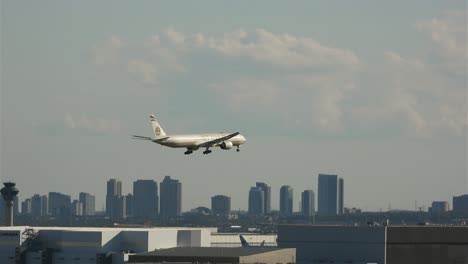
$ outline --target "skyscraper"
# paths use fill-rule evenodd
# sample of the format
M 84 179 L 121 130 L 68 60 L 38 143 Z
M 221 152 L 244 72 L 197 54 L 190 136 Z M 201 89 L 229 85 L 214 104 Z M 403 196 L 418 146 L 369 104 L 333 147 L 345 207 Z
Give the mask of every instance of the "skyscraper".
M 262 188 L 258 187 L 251 187 L 250 191 L 249 192 L 249 197 L 248 210 L 249 214 L 256 215 L 260 215 L 264 214 L 265 202 L 264 203 L 265 197 L 265 193 Z
M 126 212 L 122 212 L 122 203 L 121 199 L 122 195 L 122 182 L 115 179 L 111 179 L 107 182 L 106 205 L 106 215 L 113 219 L 114 218 L 121 218 L 121 216 Z
M 49 214 L 53 216 L 70 216 L 71 198 L 69 195 L 62 194 L 57 192 L 49 192 L 48 198 L 49 200 Z
M 302 192 L 301 206 L 302 207 L 301 210 L 303 216 L 309 217 L 313 216 L 315 213 L 315 201 L 314 192 L 311 190 L 306 190 Z
M 127 217 L 127 213 L 126 215 L 127 209 L 127 197 L 125 196 L 119 196 L 115 198 L 115 203 L 114 207 L 113 218 L 122 219 Z
M 433 201 L 431 207 L 429 207 L 429 213 L 438 213 L 445 212 L 449 211 L 449 206 L 448 202 L 444 201 Z
M 92 195 L 88 193 L 82 192 L 80 192 L 79 195 L 79 201 L 82 205 L 83 215 L 86 216 L 90 216 L 95 215 L 95 196 Z
M 343 199 L 342 194 L 343 190 L 339 190 L 338 177 L 339 176 L 335 175 L 319 174 L 318 179 L 318 214 L 323 215 L 336 215 L 338 212 L 339 201 Z M 342 201 L 341 204 L 342 207 Z
M 344 182 L 343 178 L 339 178 L 338 183 L 338 209 L 337 214 L 342 215 L 340 214 L 344 214 L 344 205 L 343 207 L 344 201 Z
M 280 214 L 285 216 L 289 216 L 292 215 L 293 211 L 293 190 L 290 186 L 286 185 L 280 188 Z
M 83 214 L 83 203 L 77 200 L 73 200 L 72 204 L 71 205 L 71 215 L 76 216 L 82 216 Z
M 32 196 L 31 201 L 31 215 L 34 216 L 42 216 L 43 210 L 42 196 L 38 195 L 40 194 L 36 194 Z
M 42 211 L 41 214 L 43 216 L 47 216 L 49 213 L 49 203 L 48 196 L 46 195 L 42 195 L 41 198 Z
M 165 176 L 164 180 L 160 184 L 160 216 L 165 219 L 179 216 L 181 215 L 182 199 L 182 188 L 181 184 L 178 180 L 172 179 L 168 176 Z
M 30 215 L 31 213 L 31 199 L 29 198 L 25 199 L 21 204 L 21 214 L 24 215 Z
M 452 202 L 453 211 L 464 212 L 462 211 L 468 212 L 468 194 L 464 194 L 466 195 L 454 196 L 453 199 L 453 204 Z
M 129 193 L 125 196 L 126 200 L 126 215 L 129 216 L 133 216 L 133 194 Z
M 230 197 L 222 195 L 218 195 L 211 197 L 211 210 L 212 210 L 214 214 L 225 215 L 229 214 L 229 213 L 231 209 L 231 201 Z
M 271 211 L 271 187 L 266 184 L 267 183 L 260 182 L 256 182 L 256 187 L 261 189 L 264 193 L 263 212 L 263 214 L 269 214 Z
M 156 218 L 158 215 L 159 204 L 158 189 L 156 181 L 152 180 L 138 180 L 133 183 L 133 196 L 132 215 L 135 217 L 152 218 Z

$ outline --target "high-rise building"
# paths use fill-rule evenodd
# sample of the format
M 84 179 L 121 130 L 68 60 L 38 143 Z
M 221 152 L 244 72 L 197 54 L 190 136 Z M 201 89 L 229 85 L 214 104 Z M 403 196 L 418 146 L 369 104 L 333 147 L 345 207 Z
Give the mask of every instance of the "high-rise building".
M 171 177 L 166 175 L 164 179 L 160 184 L 160 216 L 164 219 L 176 217 L 181 215 L 182 199 L 182 187 L 181 183 L 177 180 L 169 178 Z
M 454 196 L 453 198 L 453 202 L 452 207 L 453 205 L 453 211 L 457 211 L 461 212 L 464 211 L 468 212 L 468 194 L 464 194 L 466 195 Z
M 46 195 L 42 195 L 41 198 L 42 211 L 41 214 L 43 216 L 47 216 L 49 213 L 49 209 L 48 196 Z
M 107 195 L 110 196 L 122 196 L 122 182 L 119 180 L 114 179 L 110 179 L 107 183 Z
M 115 204 L 113 213 L 113 217 L 117 219 L 123 219 L 127 217 L 126 213 L 127 211 L 127 197 L 125 196 L 119 196 L 115 198 Z
M 302 192 L 301 197 L 301 212 L 303 216 L 309 217 L 313 216 L 315 213 L 315 201 L 314 192 L 311 190 L 306 190 Z
M 338 212 L 338 203 L 340 199 L 338 193 L 338 176 L 336 175 L 319 174 L 318 179 L 318 215 L 336 215 Z
M 74 216 L 82 216 L 83 214 L 83 203 L 77 200 L 73 200 L 73 201 L 71 205 L 71 215 Z
M 122 218 L 121 216 L 125 214 L 125 212 L 122 212 L 122 198 L 122 182 L 115 179 L 111 179 L 107 182 L 106 205 L 106 215 L 110 217 L 111 219 L 118 218 Z
M 434 213 L 447 212 L 449 210 L 449 206 L 448 202 L 444 201 L 434 201 L 433 200 L 432 205 L 429 209 L 429 213 Z
M 88 193 L 82 192 L 80 192 L 79 195 L 79 201 L 82 205 L 82 209 L 83 211 L 82 215 L 86 216 L 90 216 L 95 215 L 95 196 L 92 195 Z
M 211 198 L 211 209 L 214 214 L 225 215 L 229 214 L 229 213 L 231 209 L 231 198 L 227 196 L 221 195 L 217 195 L 212 197 Z
M 57 192 L 49 192 L 48 198 L 49 202 L 49 214 L 53 216 L 70 216 L 71 198 L 69 195 L 62 194 Z
M 264 204 L 265 197 L 265 193 L 263 189 L 259 187 L 251 187 L 250 191 L 249 192 L 249 197 L 248 210 L 249 214 L 256 215 L 260 215 L 264 214 L 265 202 Z
M 264 193 L 264 199 L 263 210 L 263 214 L 269 214 L 271 211 L 271 187 L 266 184 L 267 183 L 260 182 L 256 182 L 256 187 L 261 189 Z
M 36 194 L 31 197 L 31 215 L 37 217 L 42 216 L 43 209 L 42 198 L 43 197 L 38 194 Z
M 285 185 L 280 188 L 280 214 L 285 216 L 289 216 L 292 215 L 293 211 L 293 190 L 290 186 L 286 185 Z
M 133 194 L 129 193 L 125 196 L 126 200 L 126 215 L 129 216 L 133 216 Z
M 159 205 L 158 189 L 156 181 L 152 180 L 138 180 L 133 183 L 133 204 L 132 209 L 134 217 L 151 218 L 156 218 L 158 215 L 158 203 Z
M 343 178 L 339 178 L 338 181 L 338 209 L 337 214 L 341 215 L 344 214 L 344 180 Z
M 31 207 L 32 205 L 31 200 L 32 199 L 28 198 L 24 200 L 21 205 L 21 211 L 22 215 L 31 215 Z

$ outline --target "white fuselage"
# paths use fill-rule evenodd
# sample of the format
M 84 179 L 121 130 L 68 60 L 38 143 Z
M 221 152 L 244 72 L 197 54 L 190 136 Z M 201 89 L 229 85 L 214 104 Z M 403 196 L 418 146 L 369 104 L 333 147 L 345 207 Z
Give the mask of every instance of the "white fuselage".
M 160 139 L 156 138 L 152 139 L 153 142 L 162 145 L 174 148 L 186 148 L 194 150 L 199 149 L 198 145 L 203 142 L 213 140 L 227 136 L 230 133 L 218 133 L 214 134 L 198 134 L 176 135 L 166 135 Z M 239 134 L 225 141 L 227 142 L 231 142 L 233 146 L 239 146 L 245 143 L 246 141 L 245 137 Z M 222 142 L 216 145 L 217 146 L 221 146 Z

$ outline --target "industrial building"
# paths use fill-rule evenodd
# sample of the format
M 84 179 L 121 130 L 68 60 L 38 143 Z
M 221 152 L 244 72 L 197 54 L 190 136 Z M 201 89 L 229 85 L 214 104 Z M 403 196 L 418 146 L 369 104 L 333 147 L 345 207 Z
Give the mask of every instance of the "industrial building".
M 175 248 L 158 250 L 146 253 L 137 254 L 130 256 L 129 263 L 230 263 L 234 264 L 239 263 L 252 264 L 256 263 L 269 264 L 291 264 L 296 263 L 295 258 L 295 249 L 287 248 L 267 248 L 263 247 L 251 248 L 221 248 L 199 247 L 193 247 L 191 248 Z
M 15 263 L 23 263 L 27 264 L 38 263 L 62 264 L 75 263 L 83 264 L 110 263 L 123 263 L 132 254 L 146 252 L 160 249 L 178 247 L 210 247 L 210 234 L 213 229 L 207 228 L 92 228 L 62 227 L 38 227 L 17 226 L 13 227 L 0 227 L 0 263 L 4 264 Z
M 330 226 L 308 225 L 280 225 L 278 229 L 278 246 L 285 248 L 296 248 L 297 262 L 310 264 L 319 263 L 327 263 L 342 264 L 346 263 L 363 264 L 426 264 L 430 263 L 457 264 L 468 264 L 468 226 Z

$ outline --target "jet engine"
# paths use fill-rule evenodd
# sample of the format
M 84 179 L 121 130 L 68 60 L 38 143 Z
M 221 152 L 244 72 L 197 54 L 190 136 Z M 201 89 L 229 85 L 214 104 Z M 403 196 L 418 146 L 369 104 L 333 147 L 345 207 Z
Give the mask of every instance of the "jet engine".
M 228 150 L 226 149 L 231 149 L 233 147 L 233 143 L 230 141 L 225 141 L 220 144 L 221 149 Z

